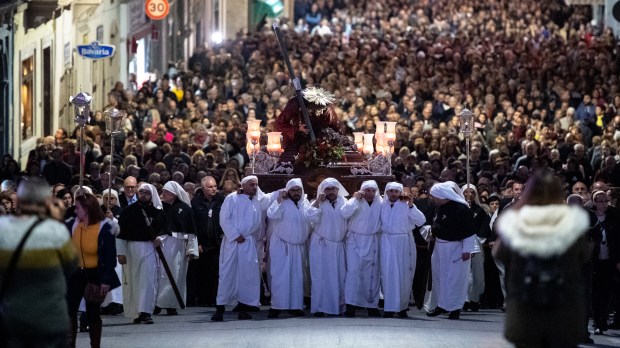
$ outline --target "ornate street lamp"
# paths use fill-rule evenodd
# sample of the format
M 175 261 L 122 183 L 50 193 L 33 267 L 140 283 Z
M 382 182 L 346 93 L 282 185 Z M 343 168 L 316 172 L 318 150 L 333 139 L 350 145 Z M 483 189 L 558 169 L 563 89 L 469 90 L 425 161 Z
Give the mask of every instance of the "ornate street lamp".
M 106 128 L 106 132 L 110 137 L 111 144 L 110 155 L 110 163 L 108 171 L 109 175 L 108 194 L 111 195 L 111 189 L 113 178 L 111 169 L 113 164 L 114 152 L 115 136 L 122 132 L 122 123 L 126 113 L 113 107 L 104 111 L 105 120 Z M 110 211 L 110 200 L 108 199 L 107 207 Z
M 465 107 L 460 114 L 460 132 L 464 135 L 466 142 L 466 158 L 467 162 L 466 165 L 467 187 L 469 187 L 470 181 L 470 140 L 472 132 L 472 127 L 474 114 Z
M 76 95 L 71 97 L 69 101 L 73 104 L 75 114 L 74 119 L 76 123 L 80 128 L 79 148 L 80 150 L 80 162 L 79 187 L 81 190 L 83 185 L 84 171 L 84 128 L 86 124 L 90 121 L 90 107 L 92 100 L 92 96 L 85 92 L 81 92 Z

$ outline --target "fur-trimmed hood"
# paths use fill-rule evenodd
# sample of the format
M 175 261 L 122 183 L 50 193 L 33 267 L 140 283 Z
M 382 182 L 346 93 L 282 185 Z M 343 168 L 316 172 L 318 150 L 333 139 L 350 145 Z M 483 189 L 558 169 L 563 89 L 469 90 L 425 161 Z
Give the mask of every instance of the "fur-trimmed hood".
M 535 206 L 524 206 L 518 210 L 511 209 L 504 212 L 498 219 L 498 231 L 501 238 L 511 248 L 523 256 L 532 255 L 543 257 L 549 257 L 564 253 L 578 238 L 582 236 L 589 226 L 589 217 L 582 207 L 559 205 Z

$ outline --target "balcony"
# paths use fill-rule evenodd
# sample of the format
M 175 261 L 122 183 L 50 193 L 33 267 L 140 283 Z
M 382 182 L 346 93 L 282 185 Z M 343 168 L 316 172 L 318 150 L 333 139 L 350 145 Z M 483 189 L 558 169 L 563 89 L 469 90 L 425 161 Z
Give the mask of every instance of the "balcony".
M 27 2 L 28 6 L 24 14 L 25 22 L 24 24 L 26 29 L 30 29 L 35 28 L 59 16 L 62 10 L 62 8 L 58 2 L 62 1 L 63 3 L 67 1 L 65 0 L 31 0 Z

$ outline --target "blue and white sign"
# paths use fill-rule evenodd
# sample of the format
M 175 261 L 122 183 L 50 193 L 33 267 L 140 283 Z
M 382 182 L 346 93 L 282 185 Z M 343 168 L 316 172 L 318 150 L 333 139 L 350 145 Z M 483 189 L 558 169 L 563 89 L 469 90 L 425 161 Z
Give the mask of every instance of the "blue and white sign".
M 78 45 L 77 48 L 78 54 L 83 57 L 93 59 L 98 59 L 111 57 L 115 51 L 115 46 L 111 45 L 107 45 L 101 44 L 97 42 L 93 42 L 88 45 Z

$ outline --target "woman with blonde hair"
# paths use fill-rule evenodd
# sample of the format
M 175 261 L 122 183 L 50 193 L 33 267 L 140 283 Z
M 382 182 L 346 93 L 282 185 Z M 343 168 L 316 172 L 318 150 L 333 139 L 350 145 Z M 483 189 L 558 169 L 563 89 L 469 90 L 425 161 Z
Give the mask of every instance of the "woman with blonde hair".
M 231 181 L 239 187 L 240 187 L 240 181 L 238 173 L 238 171 L 233 168 L 227 168 L 224 172 L 221 179 L 219 185 L 221 190 L 222 189 L 223 189 L 226 181 L 229 180 Z

